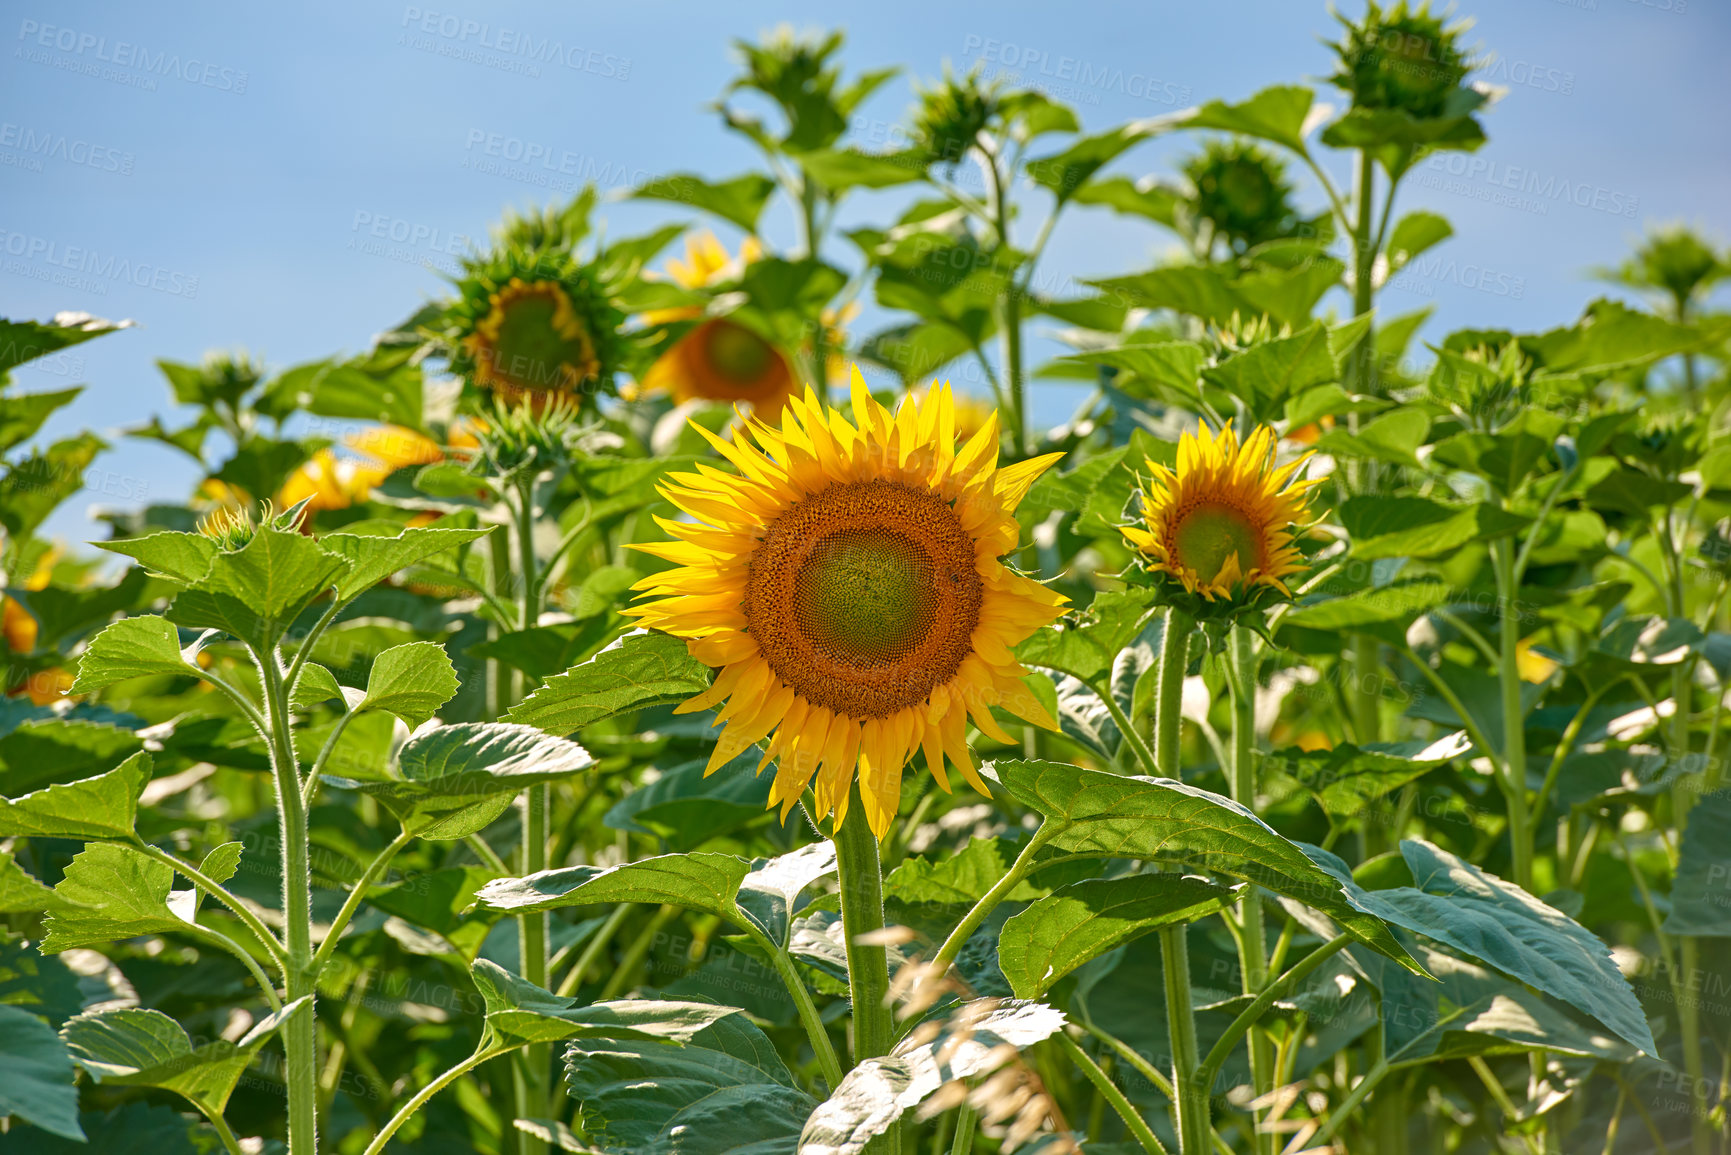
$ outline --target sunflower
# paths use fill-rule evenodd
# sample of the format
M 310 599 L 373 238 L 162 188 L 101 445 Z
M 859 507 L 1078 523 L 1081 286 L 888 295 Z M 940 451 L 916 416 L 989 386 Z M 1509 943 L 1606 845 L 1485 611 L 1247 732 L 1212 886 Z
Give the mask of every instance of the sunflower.
M 342 510 L 369 500 L 373 489 L 400 467 L 441 461 L 445 454 L 432 440 L 407 428 L 390 425 L 374 427 L 349 435 L 344 442 L 362 456 L 358 459 L 338 458 L 330 448 L 320 449 L 287 478 L 274 499 L 277 506 L 287 509 L 310 497 L 309 512 Z
M 567 291 L 554 281 L 528 283 L 514 277 L 508 284 L 490 295 L 488 311 L 461 343 L 476 384 L 511 401 L 535 394 L 577 393 L 600 373 L 600 364 L 592 335 L 579 319 Z
M 644 395 L 667 395 L 680 405 L 697 399 L 732 404 L 749 403 L 758 417 L 777 418 L 787 404 L 799 392 L 792 363 L 779 348 L 743 324 L 724 317 L 702 319 L 702 309 L 692 306 L 649 311 L 643 319 L 652 325 L 694 320 L 699 322 L 676 341 L 645 373 L 639 391 Z M 756 238 L 745 238 L 737 255 L 732 257 L 713 235 L 707 232 L 687 237 L 687 260 L 669 259 L 667 272 L 680 287 L 696 290 L 739 279 L 745 267 L 762 254 Z
M 1020 680 L 1027 674 L 1010 649 L 1059 614 L 1066 598 L 1007 568 L 999 559 L 1018 545 L 1015 506 L 1059 453 L 997 469 L 997 416 L 957 450 L 954 401 L 946 385 L 892 414 L 870 397 L 856 368 L 852 373 L 853 423 L 837 410 L 825 412 L 814 390 L 789 402 L 779 430 L 754 418 L 736 443 L 699 430 L 739 471 L 737 476 L 706 466 L 672 476 L 663 494 L 696 521 L 660 521 L 678 540 L 635 547 L 676 564 L 636 586 L 655 599 L 628 610 L 646 625 L 685 638 L 693 656 L 720 671 L 711 688 L 678 707 L 687 713 L 722 705 L 716 724 L 725 725 L 707 770 L 770 738 L 758 769 L 779 758 L 769 801 L 786 815 L 815 777 L 816 810 L 844 819 L 856 765 L 868 823 L 881 839 L 896 812 L 903 769 L 918 750 L 946 791 L 945 759 L 976 789 L 985 792 L 965 744 L 968 719 L 996 741 L 1012 741 L 990 712 L 993 705 L 1052 730 L 1056 722 Z
M 1184 592 L 1212 603 L 1261 605 L 1271 593 L 1290 598 L 1284 579 L 1305 569 L 1289 529 L 1307 516 L 1308 491 L 1316 480 L 1292 480 L 1307 456 L 1277 468 L 1273 463 L 1276 435 L 1266 427 L 1259 427 L 1241 443 L 1231 425 L 1215 436 L 1204 426 L 1180 439 L 1176 474 L 1151 460 L 1147 463 L 1152 475 L 1142 492 L 1145 527 L 1127 526 L 1120 531 L 1143 555 L 1148 572 L 1180 583 Z

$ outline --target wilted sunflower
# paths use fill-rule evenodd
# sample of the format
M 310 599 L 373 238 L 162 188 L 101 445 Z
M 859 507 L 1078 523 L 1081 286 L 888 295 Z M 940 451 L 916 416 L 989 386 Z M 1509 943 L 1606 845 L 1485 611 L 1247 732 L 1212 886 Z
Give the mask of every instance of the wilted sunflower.
M 1180 438 L 1176 473 L 1150 460 L 1151 477 L 1142 492 L 1145 526 L 1122 526 L 1122 533 L 1143 555 L 1148 572 L 1176 580 L 1185 592 L 1209 603 L 1261 604 L 1269 593 L 1290 598 L 1284 579 L 1305 569 L 1290 530 L 1306 516 L 1309 490 L 1316 480 L 1292 480 L 1307 458 L 1276 468 L 1272 462 L 1277 438 L 1267 427 L 1258 428 L 1241 444 L 1231 425 L 1215 435 L 1204 425 Z
M 679 540 L 636 547 L 677 564 L 646 578 L 636 587 L 658 599 L 628 610 L 649 626 L 686 639 L 693 656 L 721 670 L 710 689 L 679 706 L 682 713 L 722 706 L 716 724 L 726 724 L 710 762 L 710 771 L 774 732 L 758 768 L 780 758 L 769 800 L 787 814 L 814 777 L 817 812 L 845 817 L 856 764 L 868 823 L 881 839 L 897 809 L 902 771 L 918 749 L 946 791 L 945 757 L 974 788 L 984 791 L 965 742 L 968 718 L 993 739 L 1011 741 L 990 712 L 995 704 L 1034 724 L 1056 729 L 1054 721 L 1021 681 L 1026 673 L 1010 649 L 1059 614 L 1065 598 L 1012 571 L 998 559 L 1016 547 L 1020 531 L 1012 511 L 1059 453 L 998 469 L 996 415 L 958 451 L 951 391 L 942 385 L 892 414 L 870 397 L 856 368 L 852 377 L 854 423 L 835 410 L 824 412 L 814 391 L 789 402 L 780 430 L 754 419 L 736 443 L 704 434 L 739 470 L 737 477 L 701 464 L 663 488 L 667 498 L 699 520 L 660 522 Z
M 640 389 L 645 394 L 666 394 L 679 404 L 695 400 L 750 404 L 754 413 L 769 420 L 777 418 L 788 400 L 799 393 L 793 366 L 781 350 L 742 323 L 723 317 L 704 319 L 683 335 L 645 372 Z M 757 239 L 747 237 L 733 258 L 711 233 L 687 237 L 687 261 L 669 260 L 667 269 L 675 282 L 685 289 L 701 289 L 721 282 L 737 280 L 744 268 L 761 254 Z M 697 307 L 652 310 L 643 317 L 648 323 L 659 324 L 696 319 L 703 315 Z

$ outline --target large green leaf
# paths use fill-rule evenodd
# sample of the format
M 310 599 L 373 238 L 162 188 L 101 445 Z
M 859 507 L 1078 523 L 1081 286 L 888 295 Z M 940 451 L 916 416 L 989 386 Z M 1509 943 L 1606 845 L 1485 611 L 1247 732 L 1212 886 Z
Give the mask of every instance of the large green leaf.
M 1193 921 L 1218 910 L 1233 898 L 1233 891 L 1200 878 L 1170 874 L 1139 874 L 1079 881 L 1037 901 L 1005 922 L 998 939 L 998 963 L 1017 996 L 1037 999 L 1069 973 L 1090 960 L 1140 936 L 1166 926 Z
M 350 566 L 335 584 L 338 600 L 348 601 L 395 573 L 453 549 L 469 544 L 491 532 L 491 527 L 474 529 L 428 526 L 407 528 L 394 535 L 345 532 L 329 534 L 318 540 L 321 548 L 349 560 Z
M 962 1006 L 941 1024 L 935 1038 L 925 1033 L 908 1035 L 885 1058 L 865 1060 L 849 1072 L 827 1100 L 811 1113 L 800 1136 L 800 1151 L 836 1155 L 861 1155 L 872 1140 L 950 1081 L 977 1079 L 1001 1068 L 1013 1054 L 1056 1033 L 1066 1024 L 1062 1013 L 1042 1004 L 1015 1000 L 983 1000 Z
M 14 797 L 55 784 L 68 783 L 104 772 L 141 750 L 145 743 L 136 730 L 71 714 L 66 717 L 30 718 L 0 737 L 0 796 Z
M 97 776 L 68 783 L 53 785 L 14 799 L 0 798 L 0 836 L 37 836 L 86 839 L 131 838 L 136 820 L 138 798 L 151 777 L 152 763 L 150 755 L 142 751 L 131 756 L 111 770 Z
M 348 559 L 327 549 L 303 533 L 267 523 L 258 528 L 249 542 L 237 550 L 219 551 L 212 561 L 210 571 L 187 591 L 233 600 L 267 626 L 271 640 L 352 566 Z M 217 622 L 215 628 L 229 628 Z M 176 599 L 177 609 L 183 599 Z
M 632 194 L 637 199 L 653 199 L 687 205 L 712 213 L 754 234 L 758 218 L 776 185 L 770 177 L 757 173 L 748 173 L 724 182 L 711 183 L 693 174 L 677 173 L 648 182 Z
M 1030 178 L 1053 193 L 1060 204 L 1074 196 L 1098 170 L 1137 143 L 1151 135 L 1157 129 L 1157 121 L 1141 120 L 1128 123 L 1094 136 L 1084 137 L 1075 141 L 1061 153 L 1027 161 L 1026 170 Z
M 1303 129 L 1315 98 L 1314 92 L 1309 87 L 1300 85 L 1282 85 L 1266 88 L 1237 105 L 1214 99 L 1188 114 L 1179 114 L 1179 123 L 1184 127 L 1195 129 L 1212 129 L 1273 142 L 1299 153 L 1305 152 Z
M 736 900 L 739 909 L 754 920 L 776 944 L 785 946 L 794 912 L 803 891 L 820 879 L 836 873 L 835 844 L 820 840 L 794 851 L 768 859 L 757 859 L 742 880 Z
M 1671 907 L 1664 924 L 1665 932 L 1675 935 L 1731 936 L 1731 792 L 1722 791 L 1702 796 L 1688 812 L 1670 897 Z
M 1299 333 L 1253 346 L 1244 352 L 1202 372 L 1205 381 L 1244 403 L 1258 420 L 1269 420 L 1281 413 L 1288 398 L 1307 389 L 1337 379 L 1338 371 L 1330 346 L 1328 330 L 1318 323 Z
M 1190 866 L 1234 876 L 1319 909 L 1346 927 L 1356 938 L 1403 964 L 1415 966 L 1381 919 L 1360 906 L 1338 880 L 1312 862 L 1298 845 L 1285 838 L 1237 802 L 1174 780 L 1123 776 L 1054 762 L 1017 760 L 989 763 L 986 769 L 1012 798 L 1037 811 L 1060 828 L 1049 844 L 1077 854 L 1132 858 Z
M 34 436 L 49 416 L 69 403 L 79 395 L 82 389 L 74 388 L 61 391 L 4 396 L 0 396 L 0 453 L 8 450 Z
M 1353 556 L 1369 560 L 1399 557 L 1433 557 L 1453 551 L 1470 542 L 1483 542 L 1515 532 L 1530 523 L 1529 518 L 1484 501 L 1462 506 L 1452 505 L 1417 496 L 1360 495 L 1347 500 L 1339 513 L 1353 541 Z
M 0 1117 L 11 1117 L 57 1135 L 82 1141 L 86 1138 L 78 1118 L 78 1092 L 72 1060 L 53 1028 L 31 1013 L 14 1006 L 0 1005 Z
M 1472 747 L 1463 730 L 1433 740 L 1370 745 L 1362 749 L 1347 742 L 1331 749 L 1307 751 L 1294 747 L 1271 754 L 1261 763 L 1265 772 L 1283 772 L 1293 777 L 1307 790 L 1313 792 L 1325 810 L 1336 819 L 1352 818 L 1373 802 L 1468 751 Z
M 174 872 L 172 868 L 128 846 L 111 843 L 92 843 L 72 859 L 55 891 L 68 905 L 52 914 L 47 921 L 47 936 L 42 945 L 43 953 L 55 953 L 72 948 L 102 945 L 133 937 L 185 930 L 189 925 L 168 906 Z
M 1400 848 L 1417 886 L 1365 891 L 1354 883 L 1339 859 L 1311 848 L 1311 856 L 1350 889 L 1356 902 L 1388 922 L 1440 942 L 1591 1016 L 1632 1046 L 1651 1055 L 1657 1049 L 1641 1005 L 1602 941 L 1563 913 L 1524 891 L 1423 840 L 1404 840 Z
M 182 648 L 177 627 L 162 616 L 142 615 L 116 621 L 94 637 L 80 659 L 77 677 L 71 690 L 75 694 L 86 694 L 131 678 L 157 674 L 197 675 L 196 657 L 198 645 Z
M 685 641 L 658 632 L 640 631 L 628 634 L 589 661 L 551 679 L 508 713 L 511 720 L 557 734 L 570 734 L 604 718 L 631 709 L 685 699 L 707 689 L 713 672 L 689 654 Z
M 82 312 L 58 312 L 51 321 L 13 320 L 0 318 L 0 383 L 4 382 L 11 369 L 99 336 L 133 326 L 132 320 L 110 321 Z
M 606 1149 L 630 1151 L 633 1155 L 793 1155 L 801 1128 L 817 1102 L 800 1089 L 768 1037 L 741 1014 L 730 1013 L 685 1038 L 678 1047 L 656 1040 L 615 1039 L 578 1039 L 565 1054 L 571 1096 L 585 1105 L 585 1121 Z
M 508 1047 L 578 1038 L 605 1038 L 685 1042 L 720 1019 L 738 1013 L 736 1009 L 709 1004 L 652 1000 L 630 1000 L 579 1006 L 576 999 L 555 995 L 482 958 L 474 963 L 471 974 L 484 1003 L 488 1047 Z
M 180 1023 L 156 1010 L 136 1007 L 99 1010 L 73 1017 L 61 1029 L 61 1037 L 73 1058 L 101 1084 L 155 1087 L 177 1093 L 208 1114 L 222 1114 L 233 1089 L 271 1035 L 294 1013 L 312 1014 L 310 998 L 301 998 L 259 1021 L 236 1043 L 219 1037 L 196 1046 Z
M 579 866 L 544 871 L 521 878 L 498 879 L 482 888 L 475 898 L 485 908 L 515 914 L 561 907 L 630 902 L 676 905 L 738 921 L 737 896 L 752 863 L 735 855 L 707 852 L 653 857 L 611 867 Z
M 1147 273 L 1084 282 L 1130 305 L 1156 309 L 1168 309 L 1218 324 L 1229 324 L 1235 315 L 1252 316 L 1261 311 L 1235 290 L 1220 271 L 1206 266 L 1184 265 L 1157 269 Z
M 208 574 L 218 550 L 217 542 L 199 533 L 165 531 L 138 537 L 95 543 L 100 548 L 134 558 L 148 571 L 187 584 L 199 581 Z
M 459 691 L 459 683 L 455 669 L 442 644 L 423 640 L 390 648 L 378 653 L 370 669 L 365 696 L 355 710 L 384 710 L 397 716 L 412 728 L 427 721 Z
M 99 453 L 107 447 L 106 443 L 92 433 L 86 432 L 57 442 L 20 460 L 8 463 L 4 475 L 0 475 L 0 524 L 16 542 L 28 539 L 55 509 L 83 487 L 86 472 Z
M 410 832 L 424 838 L 451 839 L 466 837 L 492 822 L 524 787 L 552 781 L 586 769 L 594 761 L 581 746 L 525 726 L 506 723 L 461 723 L 424 730 L 412 736 L 399 751 L 390 776 L 372 780 L 332 778 L 332 782 L 375 796 Z
M 0 914 L 49 911 L 63 906 L 66 900 L 34 877 L 16 863 L 12 851 L 0 851 Z
M 754 746 L 707 775 L 707 760 L 695 760 L 676 767 L 620 798 L 605 814 L 602 821 L 610 828 L 654 835 L 662 839 L 667 850 L 692 850 L 709 840 L 764 816 L 773 775 L 755 773 L 760 754 Z
M 1069 674 L 1091 686 L 1109 672 L 1117 655 L 1138 633 L 1143 619 L 1151 609 L 1151 594 L 1140 589 L 1099 594 L 1081 619 L 1064 623 L 1063 628 L 1053 627 L 1038 630 L 1016 648 L 1017 658 L 1025 664 L 1039 666 Z

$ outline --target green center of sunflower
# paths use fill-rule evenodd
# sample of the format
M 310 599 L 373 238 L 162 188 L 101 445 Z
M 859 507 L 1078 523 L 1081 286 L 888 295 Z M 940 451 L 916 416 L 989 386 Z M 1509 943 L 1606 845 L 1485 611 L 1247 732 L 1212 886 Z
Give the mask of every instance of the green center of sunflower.
M 494 369 L 520 385 L 530 388 L 557 388 L 562 384 L 562 367 L 576 367 L 582 375 L 592 372 L 590 346 L 585 336 L 562 333 L 555 323 L 560 303 L 549 295 L 521 296 L 506 305 L 500 319 Z
M 716 372 L 732 381 L 743 383 L 755 381 L 769 369 L 776 354 L 769 344 L 753 332 L 735 323 L 722 321 L 710 327 L 707 343 L 709 362 Z
M 1259 555 L 1256 529 L 1244 513 L 1229 506 L 1218 504 L 1204 504 L 1190 511 L 1179 524 L 1174 535 L 1178 562 L 1204 582 L 1212 582 L 1218 577 L 1229 556 L 1236 554 L 1240 571 L 1248 571 L 1257 564 Z
M 827 537 L 813 549 L 793 580 L 794 612 L 801 631 L 813 647 L 852 664 L 870 666 L 896 662 L 920 645 L 932 630 L 937 609 L 932 561 L 912 539 L 888 529 L 863 528 L 840 531 Z

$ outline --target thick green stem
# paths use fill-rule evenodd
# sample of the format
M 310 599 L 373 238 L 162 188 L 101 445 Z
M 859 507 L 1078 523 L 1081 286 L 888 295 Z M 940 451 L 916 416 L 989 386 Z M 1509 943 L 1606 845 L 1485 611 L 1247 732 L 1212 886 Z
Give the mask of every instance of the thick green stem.
M 1256 666 L 1253 638 L 1249 630 L 1237 625 L 1231 630 L 1230 679 L 1232 728 L 1230 781 L 1233 800 L 1254 811 L 1256 803 L 1257 785 L 1254 721 Z M 1238 941 L 1242 993 L 1253 996 L 1261 993 L 1267 981 L 1267 948 L 1261 904 L 1250 886 L 1240 904 Z M 1273 1054 L 1267 1035 L 1252 1024 L 1248 1035 L 1253 1085 L 1258 1098 L 1272 1090 Z M 1273 1135 L 1259 1130 L 1256 1136 L 1257 1150 L 1272 1152 Z
M 1187 953 L 1187 926 L 1181 924 L 1159 931 L 1173 1068 L 1172 1075 L 1181 1155 L 1204 1155 L 1211 1149 L 1211 1115 L 1208 1089 L 1198 1082 L 1198 1048 Z
M 1175 607 L 1168 610 L 1158 668 L 1154 711 L 1155 759 L 1158 775 L 1180 780 L 1180 742 L 1182 693 L 1188 658 L 1190 635 L 1195 627 L 1194 619 Z
M 1123 1093 L 1077 1042 L 1061 1030 L 1054 1037 L 1076 1065 L 1112 1107 L 1148 1155 L 1168 1155 L 1166 1148 Z
M 878 840 L 869 827 L 857 783 L 852 788 L 846 820 L 836 824 L 832 837 L 835 845 L 854 1027 L 853 1064 L 888 1054 L 893 1044 L 893 1015 L 886 1001 L 889 983 L 886 945 L 880 943 L 864 943 L 859 940 L 883 930 L 884 917 Z
M 1026 404 L 1026 384 L 1022 368 L 1022 342 L 1019 291 L 1013 278 L 1009 278 L 999 301 L 1004 383 L 1010 410 L 1012 443 L 1018 457 L 1027 457 L 1029 452 Z M 1007 250 L 1010 246 L 1008 188 L 996 156 L 987 156 L 986 167 L 991 177 L 993 220 L 1001 249 Z
M 1503 790 L 1507 799 L 1514 882 L 1530 892 L 1533 888 L 1532 863 L 1532 831 L 1528 816 L 1526 757 L 1521 685 L 1517 654 L 1519 637 L 1513 543 L 1509 538 L 1502 538 L 1492 544 L 1500 604 L 1500 656 L 1499 677 L 1503 718 Z
M 521 591 L 519 628 L 527 630 L 537 625 L 540 616 L 541 584 L 534 541 L 534 504 L 535 472 L 527 469 L 516 481 L 514 540 L 518 549 L 518 572 L 515 577 Z M 548 1118 L 553 1059 L 550 1045 L 542 1043 L 526 1047 L 522 1063 L 514 1067 L 518 1118 Z M 521 852 L 523 874 L 530 875 L 547 869 L 551 785 L 544 783 L 527 788 L 524 799 Z M 543 989 L 549 988 L 548 912 L 536 911 L 519 916 L 520 972 L 525 980 Z M 518 1131 L 519 1155 L 543 1155 L 548 1150 L 546 1141 L 525 1131 Z M 515 698 L 515 678 L 501 670 L 509 698 Z
M 315 995 L 311 938 L 311 883 L 307 818 L 290 725 L 289 693 L 275 647 L 255 655 L 261 676 L 271 734 L 271 760 L 276 790 L 281 850 L 282 906 L 285 928 L 285 1002 Z M 291 1017 L 283 1029 L 288 1110 L 288 1155 L 317 1155 L 317 1089 L 318 1071 L 316 1017 L 310 1004 L 306 1010 Z

